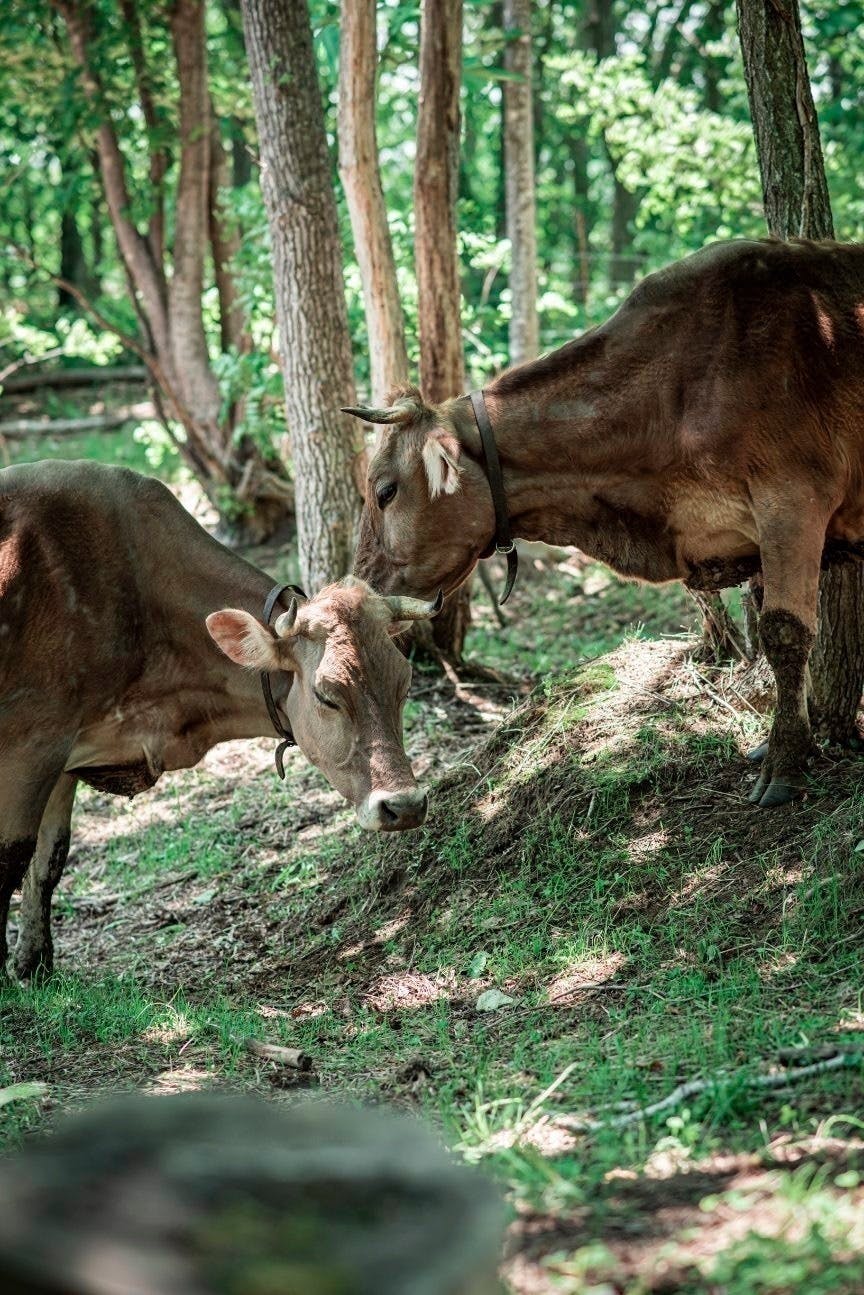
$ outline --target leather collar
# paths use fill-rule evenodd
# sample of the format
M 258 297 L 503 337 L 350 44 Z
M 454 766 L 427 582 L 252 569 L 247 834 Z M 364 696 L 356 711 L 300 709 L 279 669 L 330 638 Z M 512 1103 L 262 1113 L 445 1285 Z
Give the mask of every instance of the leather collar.
M 471 391 L 469 397 L 480 435 L 485 460 L 486 472 L 492 498 L 495 516 L 495 534 L 493 543 L 481 556 L 490 556 L 493 551 L 507 557 L 507 578 L 503 594 L 498 602 L 503 606 L 512 592 L 518 572 L 518 555 L 512 535 L 504 488 L 503 476 L 494 433 L 482 390 Z
M 273 697 L 271 680 L 269 672 L 261 672 L 260 676 L 263 695 L 270 719 L 281 740 L 275 751 L 275 765 L 278 776 L 285 780 L 284 755 L 287 748 L 297 744 L 293 734 L 282 718 L 277 708 Z M 281 595 L 287 590 L 305 599 L 306 596 L 298 586 L 291 584 L 275 585 L 265 600 L 263 612 L 264 623 L 269 627 L 274 609 Z M 290 688 L 293 684 L 293 673 Z

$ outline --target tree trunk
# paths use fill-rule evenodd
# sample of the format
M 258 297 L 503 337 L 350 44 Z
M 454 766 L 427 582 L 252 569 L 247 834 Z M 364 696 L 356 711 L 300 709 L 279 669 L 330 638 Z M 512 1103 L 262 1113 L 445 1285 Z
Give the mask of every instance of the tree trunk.
M 292 491 L 279 463 L 266 459 L 248 438 L 236 443 L 234 420 L 223 416 L 220 393 L 209 354 L 202 313 L 207 249 L 211 232 L 209 215 L 211 131 L 203 0 L 173 0 L 170 10 L 171 35 L 180 88 L 179 131 L 180 164 L 174 212 L 173 271 L 169 279 L 164 258 L 164 230 L 161 214 L 167 159 L 161 120 L 153 98 L 136 0 L 121 0 L 141 109 L 152 142 L 149 173 L 153 211 L 147 234 L 140 232 L 133 219 L 128 167 L 105 96 L 93 44 L 93 10 L 81 0 L 51 0 L 65 22 L 86 99 L 96 115 L 96 157 L 106 204 L 144 339 L 142 346 L 133 345 L 159 389 L 156 403 L 170 431 L 169 417 L 180 423 L 185 435 L 177 438 L 178 447 L 233 535 L 259 539 L 269 535 L 290 507 Z M 220 276 L 228 271 L 224 255 L 214 245 L 214 261 Z M 220 284 L 220 298 L 226 302 L 226 283 Z
M 415 260 L 417 273 L 421 387 L 427 399 L 437 402 L 462 393 L 465 385 L 461 325 L 461 302 L 456 219 L 460 125 L 460 96 L 462 53 L 462 0 L 421 0 L 420 89 L 414 191 L 415 219 Z M 460 661 L 470 617 L 470 590 L 467 582 L 449 600 L 432 625 L 433 638 L 438 649 L 454 661 Z
M 211 127 L 210 156 L 208 193 L 208 222 L 214 273 L 220 305 L 220 340 L 223 351 L 245 351 L 251 348 L 251 339 L 246 336 L 243 307 L 238 297 L 231 269 L 231 260 L 240 251 L 240 234 L 226 218 L 221 205 L 221 192 L 228 189 L 232 182 L 227 153 L 222 143 L 218 123 L 213 117 Z
M 534 359 L 539 351 L 539 325 L 537 307 L 537 253 L 532 88 L 531 0 L 504 0 L 504 25 L 508 40 L 505 53 L 505 69 L 520 80 L 505 80 L 503 89 L 504 107 L 507 234 L 511 250 L 511 315 L 509 329 L 510 363 L 518 364 Z
M 724 101 L 721 89 L 721 82 L 726 72 L 727 59 L 724 55 L 718 54 L 712 49 L 705 52 L 702 56 L 702 64 L 704 80 L 704 106 L 708 111 L 719 113 L 723 110 Z M 702 37 L 703 47 L 716 45 L 723 37 L 725 30 L 725 0 L 709 0 L 702 26 Z
M 820 239 L 833 238 L 833 224 L 816 112 L 809 81 L 797 0 L 737 0 L 739 30 L 751 113 L 759 161 L 766 219 L 771 233 L 783 239 L 798 236 Z
M 204 254 L 208 237 L 208 202 L 210 190 L 211 121 L 208 90 L 203 0 L 176 0 L 170 9 L 171 28 L 180 88 L 179 122 L 180 168 L 177 191 L 172 274 L 169 293 L 172 350 L 171 357 L 179 390 L 187 405 L 210 430 L 218 426 L 220 396 L 217 382 L 210 364 L 201 306 L 204 287 Z
M 421 13 L 420 87 L 414 191 L 415 211 L 415 258 L 417 275 L 421 386 L 427 398 L 436 402 L 461 393 L 465 382 L 461 330 L 461 302 L 456 219 L 460 122 L 460 93 L 462 50 L 462 0 L 423 0 Z
M 766 219 L 771 232 L 781 238 L 800 236 L 818 239 L 833 238 L 833 224 L 816 112 L 809 81 L 797 0 L 737 0 L 740 38 L 762 182 Z M 858 563 L 847 563 L 824 570 L 820 585 L 818 634 L 811 657 L 811 709 L 817 733 L 832 743 L 845 744 L 856 734 L 856 716 L 864 682 L 864 568 Z
M 338 411 L 355 400 L 336 206 L 333 193 L 322 102 L 313 49 L 311 23 L 306 0 L 243 0 L 242 8 L 262 163 L 262 184 L 273 244 L 274 280 L 287 413 L 296 477 L 296 509 L 301 570 L 305 585 L 314 590 L 350 571 L 365 463 L 364 443 L 358 422 Z
M 76 211 L 70 206 L 66 206 L 61 214 L 60 265 L 60 277 L 74 284 L 83 290 L 87 288 L 87 268 L 83 243 L 77 222 Z M 79 310 L 78 303 L 69 291 L 61 286 L 58 291 L 58 307 L 62 310 Z
M 376 42 L 376 0 L 342 0 L 339 84 L 339 167 L 348 205 L 363 290 L 370 359 L 373 404 L 384 405 L 389 390 L 408 381 L 409 371 L 402 306 L 379 169 L 375 124 L 377 47 Z
M 610 239 L 611 243 L 608 276 L 610 288 L 614 290 L 632 283 L 639 263 L 632 254 L 633 232 L 632 223 L 640 205 L 640 196 L 625 188 L 619 179 L 617 162 L 604 138 L 604 148 L 612 178 L 613 194 Z M 616 52 L 616 17 L 614 0 L 588 0 L 582 24 L 582 36 L 584 47 L 594 52 L 599 59 L 611 58 Z
M 613 180 L 613 202 L 609 275 L 610 288 L 615 289 L 631 285 L 637 272 L 639 263 L 633 252 L 633 222 L 640 206 L 640 196 L 627 189 L 619 179 L 616 163 L 607 149 Z

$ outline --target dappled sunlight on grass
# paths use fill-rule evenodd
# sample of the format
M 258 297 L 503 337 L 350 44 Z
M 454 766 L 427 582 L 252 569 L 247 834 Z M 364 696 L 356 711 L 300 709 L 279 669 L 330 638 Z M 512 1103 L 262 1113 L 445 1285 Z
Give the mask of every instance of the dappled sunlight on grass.
M 196 1092 L 212 1087 L 214 1078 L 210 1072 L 190 1066 L 172 1067 L 156 1075 L 149 1083 L 144 1086 L 142 1091 L 156 1095 L 162 1095 L 183 1092 Z
M 383 975 L 375 981 L 361 997 L 362 1004 L 377 1012 L 385 1012 L 395 1009 L 413 1009 L 426 1006 L 438 1000 L 451 998 L 455 990 L 455 976 L 452 970 L 443 970 L 434 975 L 407 970 Z
M 604 955 L 580 959 L 570 963 L 566 968 L 555 975 L 546 988 L 547 999 L 550 1005 L 572 1006 L 576 1000 L 574 996 L 608 983 L 626 966 L 627 960 L 622 953 L 611 952 Z
M 828 1114 L 860 1104 L 863 1074 L 855 1063 L 770 1094 L 750 1087 L 751 1077 L 781 1073 L 820 1046 L 858 1049 L 864 967 L 859 939 L 864 882 L 856 852 L 864 800 L 851 764 L 820 765 L 805 801 L 771 816 L 746 805 L 748 769 L 740 755 L 751 713 L 698 692 L 683 644 L 634 641 L 610 658 L 537 690 L 483 744 L 448 752 L 453 766 L 438 785 L 427 827 L 403 838 L 364 835 L 306 764 L 293 762 L 284 788 L 257 762 L 272 755 L 267 743 L 245 767 L 236 759 L 171 780 L 154 819 L 117 820 L 114 835 L 101 835 L 108 803 L 94 796 L 84 807 L 80 883 L 60 901 L 59 958 L 78 974 L 0 998 L 3 1044 L 18 1038 L 15 1079 L 45 1079 L 61 1097 L 72 1085 L 193 1084 L 282 1089 L 296 1080 L 243 1050 L 248 1034 L 307 1052 L 327 1093 L 414 1104 L 439 1121 L 465 1157 L 483 1160 L 509 1184 L 520 1207 L 516 1227 L 534 1275 L 583 1271 L 613 1284 L 625 1241 L 657 1264 L 663 1245 L 685 1245 L 682 1271 L 695 1271 L 685 1232 L 719 1229 L 725 1202 L 700 1213 L 700 1200 L 721 1195 L 742 1174 L 780 1172 L 762 1162 L 781 1137 L 805 1142 Z M 640 1113 L 694 1079 L 705 1087 L 655 1116 Z M 710 687 L 723 700 L 742 684 L 718 671 Z M 607 1260 L 585 1257 L 599 1234 L 610 1240 Z M 623 1113 L 635 1116 L 625 1127 L 606 1127 Z

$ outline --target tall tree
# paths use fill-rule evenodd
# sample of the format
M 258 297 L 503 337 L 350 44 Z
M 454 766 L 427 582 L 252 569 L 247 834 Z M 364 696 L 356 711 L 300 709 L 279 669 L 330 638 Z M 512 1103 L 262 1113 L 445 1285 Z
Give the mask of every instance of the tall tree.
M 504 0 L 504 24 L 506 37 L 505 67 L 512 77 L 504 82 L 504 144 L 506 199 L 506 227 L 511 250 L 511 313 L 509 329 L 509 357 L 511 363 L 518 364 L 536 358 L 539 350 L 539 326 L 537 306 L 537 252 L 534 142 L 533 134 L 531 0 Z
M 315 589 L 350 570 L 365 464 L 364 444 L 359 425 L 339 409 L 354 402 L 354 379 L 343 284 L 341 245 L 307 0 L 243 0 L 242 8 L 260 144 L 263 190 L 273 244 L 274 282 L 287 415 L 296 480 L 296 509 L 301 570 L 308 587 Z
M 380 174 L 375 124 L 377 51 L 376 32 L 376 0 L 343 0 L 341 15 L 339 82 L 339 169 L 347 199 L 363 293 L 370 358 L 373 403 L 383 404 L 389 390 L 408 381 L 409 372 L 404 320 Z
M 740 39 L 761 175 L 766 220 L 771 233 L 779 237 L 833 238 L 834 230 L 817 117 L 809 79 L 797 0 L 737 0 Z M 817 731 L 831 742 L 846 744 L 855 733 L 857 709 L 864 685 L 864 568 L 855 562 L 824 570 L 820 584 L 818 633 L 810 661 L 812 687 L 811 706 Z
M 414 191 L 415 221 L 415 259 L 417 280 L 421 386 L 426 398 L 436 403 L 463 392 L 465 381 L 461 323 L 461 299 L 456 216 L 460 130 L 460 97 L 462 62 L 462 0 L 421 0 L 420 87 Z M 439 649 L 456 661 L 461 655 L 470 618 L 470 591 L 467 583 L 449 599 L 441 615 L 432 623 L 434 640 Z
M 417 278 L 421 386 L 431 401 L 440 401 L 461 392 L 465 381 L 461 328 L 461 299 L 456 216 L 460 130 L 460 98 L 462 55 L 462 0 L 423 0 L 421 7 L 420 87 L 414 189 L 415 211 L 415 261 Z
M 141 8 L 136 0 L 121 0 L 123 27 L 149 146 L 147 229 L 142 230 L 133 215 L 133 175 L 120 140 L 105 83 L 106 64 L 102 47 L 107 31 L 86 0 L 51 0 L 64 21 L 83 91 L 95 122 L 95 148 L 105 198 L 123 266 L 140 323 L 141 339 L 123 337 L 148 365 L 168 427 L 174 419 L 184 429 L 177 446 L 226 520 L 256 538 L 270 533 L 291 504 L 291 487 L 279 463 L 238 430 L 236 422 L 224 412 L 205 327 L 202 301 L 210 257 L 218 280 L 227 278 L 226 248 L 212 238 L 207 206 L 211 198 L 211 112 L 208 85 L 204 0 L 172 0 L 169 10 L 170 34 L 179 88 L 178 131 L 179 164 L 174 199 L 173 246 L 166 247 L 166 177 L 168 169 L 163 114 L 158 110 L 145 50 Z M 64 282 L 66 289 L 75 297 L 76 284 Z
M 639 207 L 639 195 L 627 188 L 620 178 L 620 160 L 604 132 L 603 148 L 612 178 L 612 199 L 609 270 L 609 284 L 614 289 L 630 284 L 638 268 L 638 261 L 632 254 L 633 232 L 632 226 Z M 615 56 L 617 40 L 616 12 L 614 0 L 587 0 L 583 20 L 583 39 L 587 48 L 596 54 L 598 59 L 606 59 Z

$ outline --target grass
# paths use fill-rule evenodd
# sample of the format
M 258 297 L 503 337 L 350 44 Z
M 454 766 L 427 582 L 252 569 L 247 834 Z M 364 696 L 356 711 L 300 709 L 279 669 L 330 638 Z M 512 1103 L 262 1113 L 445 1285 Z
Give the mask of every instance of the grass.
M 612 656 L 541 687 L 440 783 L 431 824 L 409 840 L 370 840 L 359 833 L 307 765 L 293 761 L 289 792 L 232 761 L 177 778 L 118 817 L 113 801 L 93 794 L 83 799 L 82 856 L 59 903 L 61 975 L 33 988 L 9 987 L 0 996 L 3 1081 L 44 1080 L 50 1103 L 20 1101 L 0 1110 L 0 1127 L 11 1146 L 61 1108 L 116 1087 L 221 1086 L 271 1092 L 294 1079 L 249 1056 L 238 1041 L 248 1032 L 309 1051 L 323 1086 L 336 1095 L 418 1106 L 460 1153 L 494 1172 L 519 1208 L 513 1233 L 522 1258 L 507 1269 L 512 1289 L 585 1290 L 604 1281 L 619 1290 L 764 1291 L 858 1289 L 861 1247 L 858 1235 L 862 1017 L 859 918 L 864 896 L 856 849 L 863 805 L 852 765 L 824 766 L 803 805 L 771 816 L 743 804 L 741 747 L 753 741 L 761 720 L 698 692 L 683 647 L 632 640 Z M 602 1118 L 620 1103 L 649 1104 L 696 1076 L 714 1081 L 703 1092 L 660 1116 L 586 1135 L 568 1131 L 566 1116 Z M 850 1051 L 850 1066 L 771 1094 L 746 1082 L 789 1065 L 784 1053 L 828 1046 Z M 489 987 L 514 1001 L 486 1014 L 474 1006 Z
M 249 1034 L 309 1052 L 320 1088 L 339 1097 L 411 1106 L 435 1123 L 456 1153 L 494 1173 L 514 1206 L 505 1277 L 511 1291 L 724 1293 L 857 1292 L 864 1287 L 862 1090 L 864 968 L 860 945 L 862 790 L 854 763 L 822 761 L 801 805 L 765 814 L 746 805 L 747 766 L 741 754 L 764 733 L 758 678 L 694 665 L 677 633 L 693 619 L 682 591 L 611 584 L 598 568 L 570 560 L 522 569 L 512 622 L 501 632 L 479 591 L 469 652 L 510 675 L 515 706 L 501 721 L 491 691 L 459 704 L 447 686 L 421 677 L 407 712 L 409 750 L 437 779 L 429 825 L 406 839 L 365 837 L 317 773 L 294 754 L 284 788 L 271 774 L 271 744 L 232 744 L 129 805 L 94 793 L 82 793 L 76 819 L 76 854 L 54 904 L 59 972 L 44 984 L 0 988 L 0 1084 L 42 1081 L 48 1093 L 0 1104 L 0 1139 L 11 1149 L 69 1109 L 115 1089 L 227 1088 L 288 1100 L 308 1080 L 251 1056 L 241 1042 Z M 657 1101 L 692 1079 L 706 1079 L 705 1089 L 662 1113 L 584 1134 L 573 1121 L 605 1120 Z M 794 1082 L 796 1065 L 831 1054 L 849 1054 L 845 1067 Z M 507 997 L 497 1011 L 478 1010 L 479 996 L 493 988 Z M 758 1088 L 752 1080 L 787 1073 L 785 1090 Z

